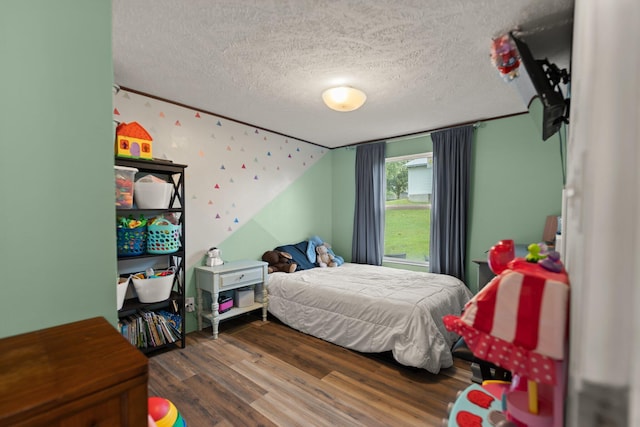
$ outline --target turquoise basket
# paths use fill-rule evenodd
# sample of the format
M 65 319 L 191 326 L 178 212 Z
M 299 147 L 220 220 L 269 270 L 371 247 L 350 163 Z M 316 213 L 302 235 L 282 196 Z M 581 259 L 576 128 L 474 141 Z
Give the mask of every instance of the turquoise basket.
M 177 252 L 181 246 L 180 239 L 181 233 L 181 229 L 180 225 L 175 225 L 166 220 L 159 220 L 152 224 L 147 226 L 147 242 L 146 249 L 149 254 L 165 254 Z

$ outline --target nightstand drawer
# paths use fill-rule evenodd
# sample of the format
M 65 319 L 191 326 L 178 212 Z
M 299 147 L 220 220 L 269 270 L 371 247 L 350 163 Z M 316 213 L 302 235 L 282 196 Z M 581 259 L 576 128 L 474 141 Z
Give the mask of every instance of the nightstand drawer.
M 236 287 L 240 285 L 247 285 L 257 283 L 261 283 L 265 279 L 263 276 L 263 268 L 253 268 L 255 269 L 250 269 L 225 273 L 220 274 L 220 288 L 231 287 Z

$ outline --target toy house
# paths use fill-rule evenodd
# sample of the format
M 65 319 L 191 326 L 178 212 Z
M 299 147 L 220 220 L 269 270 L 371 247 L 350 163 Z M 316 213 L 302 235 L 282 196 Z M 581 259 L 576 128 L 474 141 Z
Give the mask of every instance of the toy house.
M 120 157 L 139 158 L 152 160 L 152 138 L 146 130 L 138 122 L 131 122 L 129 123 L 122 123 L 117 126 L 116 133 L 116 139 L 115 154 Z

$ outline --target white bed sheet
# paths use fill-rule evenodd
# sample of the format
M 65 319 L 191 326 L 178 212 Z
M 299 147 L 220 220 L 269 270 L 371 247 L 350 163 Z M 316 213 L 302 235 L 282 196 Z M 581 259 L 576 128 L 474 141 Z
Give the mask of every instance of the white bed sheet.
M 269 275 L 268 286 L 269 303 L 268 310 L 281 321 L 294 329 L 356 351 L 373 353 L 392 351 L 394 358 L 401 364 L 425 369 L 434 373 L 453 364 L 450 348 L 458 337 L 444 328 L 442 317 L 447 314 L 459 315 L 472 294 L 463 282 L 451 276 L 360 264 L 346 263 L 336 268 L 317 268 L 291 273 L 275 273 Z

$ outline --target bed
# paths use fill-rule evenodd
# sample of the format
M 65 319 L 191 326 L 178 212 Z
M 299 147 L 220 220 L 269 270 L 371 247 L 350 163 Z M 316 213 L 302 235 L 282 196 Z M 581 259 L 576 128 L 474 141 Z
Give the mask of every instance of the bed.
M 392 352 L 394 358 L 403 365 L 421 368 L 436 374 L 443 368 L 452 366 L 453 362 L 450 349 L 458 336 L 446 330 L 443 324 L 442 317 L 448 314 L 460 315 L 465 303 L 473 296 L 463 282 L 451 276 L 352 263 L 345 263 L 337 268 L 312 268 L 290 273 L 277 272 L 269 275 L 268 286 L 268 311 L 285 324 L 297 330 L 347 348 L 366 353 Z

